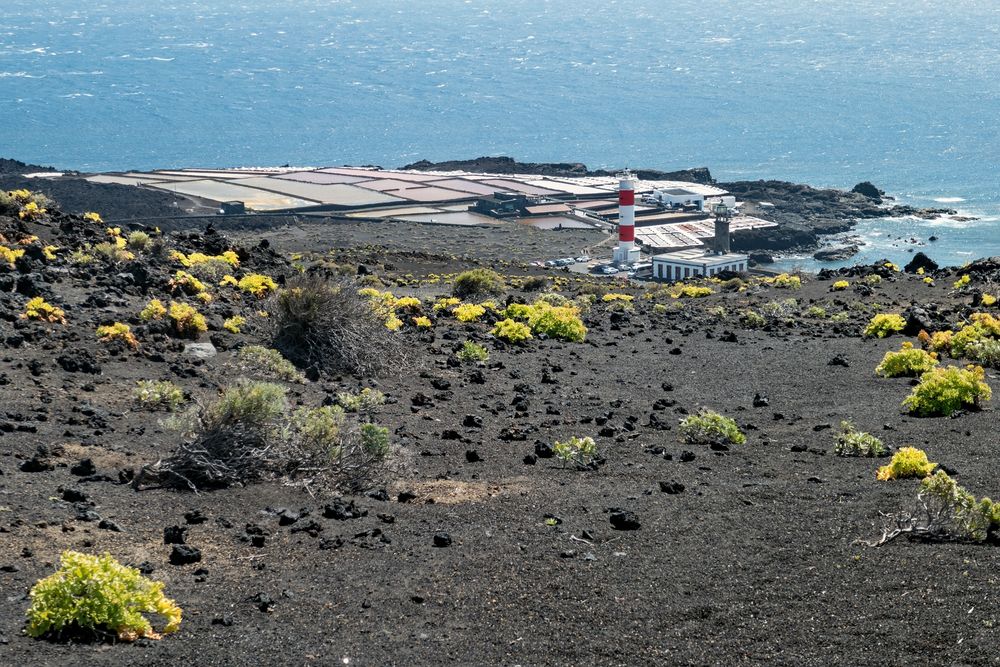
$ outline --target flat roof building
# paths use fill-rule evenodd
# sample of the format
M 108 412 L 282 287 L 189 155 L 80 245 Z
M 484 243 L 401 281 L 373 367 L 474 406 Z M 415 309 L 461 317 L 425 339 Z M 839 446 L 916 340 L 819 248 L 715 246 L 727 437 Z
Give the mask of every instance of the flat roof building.
M 738 272 L 745 272 L 748 267 L 748 255 L 736 253 L 717 253 L 705 248 L 691 248 L 652 256 L 652 275 L 654 279 L 669 281 L 683 280 L 698 276 L 707 277 L 716 275 L 725 271 Z

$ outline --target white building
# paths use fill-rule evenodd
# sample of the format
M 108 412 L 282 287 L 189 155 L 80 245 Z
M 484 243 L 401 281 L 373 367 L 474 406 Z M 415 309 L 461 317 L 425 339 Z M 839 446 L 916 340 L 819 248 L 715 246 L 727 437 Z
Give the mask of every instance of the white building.
M 704 209 L 705 195 L 690 189 L 676 187 L 656 190 L 649 197 L 654 201 L 668 208 L 687 206 L 694 206 L 700 211 Z
M 677 281 L 699 276 L 713 276 L 724 271 L 743 272 L 748 268 L 748 256 L 736 253 L 717 253 L 707 248 L 692 248 L 652 256 L 652 275 L 654 279 L 669 281 Z

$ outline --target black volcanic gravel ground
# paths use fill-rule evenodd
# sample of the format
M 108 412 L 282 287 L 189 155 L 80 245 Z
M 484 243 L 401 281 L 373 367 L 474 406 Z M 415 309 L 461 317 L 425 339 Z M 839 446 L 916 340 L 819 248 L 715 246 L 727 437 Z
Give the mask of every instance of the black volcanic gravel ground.
M 177 437 L 128 399 L 139 378 L 170 378 L 204 401 L 232 376 L 230 347 L 252 339 L 215 332 L 221 354 L 198 364 L 167 342 L 113 355 L 92 336 L 96 321 L 129 317 L 149 298 L 129 287 L 102 287 L 57 271 L 41 286 L 67 307 L 68 328 L 10 347 L 16 323 L 0 319 L 4 348 L 0 366 L 0 664 L 25 665 L 545 665 L 746 664 L 825 665 L 995 664 L 999 637 L 996 546 L 910 542 L 902 538 L 875 550 L 858 542 L 880 536 L 879 514 L 910 506 L 916 482 L 875 482 L 876 460 L 834 457 L 833 438 L 840 420 L 848 418 L 894 447 L 913 444 L 955 471 L 962 484 L 978 495 L 998 495 L 994 409 L 949 419 L 915 419 L 899 412 L 909 381 L 875 379 L 872 369 L 903 339 L 865 340 L 857 336 L 870 314 L 933 301 L 963 313 L 970 297 L 950 294 L 951 277 L 930 288 L 913 276 L 885 282 L 870 295 L 829 292 L 830 282 L 808 277 L 803 289 L 717 294 L 661 315 L 640 298 L 634 315 L 617 322 L 599 304 L 586 319 L 590 329 L 585 344 L 535 340 L 523 351 L 487 343 L 492 356 L 486 366 L 448 366 L 449 351 L 468 336 L 485 341 L 486 325 L 439 321 L 432 343 L 409 332 L 413 362 L 377 382 L 390 399 L 377 416 L 391 430 L 398 473 L 385 485 L 388 501 L 362 495 L 351 499 L 367 515 L 343 520 L 323 517 L 329 494 L 274 482 L 201 494 L 161 490 L 133 491 L 118 474 L 169 454 Z M 124 562 L 146 565 L 185 611 L 181 630 L 165 639 L 128 645 L 62 644 L 30 639 L 22 634 L 28 591 L 67 548 L 111 553 Z M 372 239 L 328 238 L 321 227 L 269 235 L 283 252 L 338 246 L 334 261 L 365 265 L 385 277 L 451 272 L 466 262 L 449 258 L 368 248 Z M 735 418 L 747 431 L 748 443 L 724 453 L 680 442 L 676 420 L 705 405 Z M 546 444 L 573 435 L 594 435 L 608 462 L 592 472 L 563 469 L 548 458 L 526 465 L 538 439 Z M 740 328 L 738 310 L 789 298 L 799 300 L 792 325 L 776 320 L 765 331 Z M 163 530 L 187 525 L 186 543 L 201 550 L 201 562 L 172 566 Z M 357 378 L 341 377 L 292 388 L 293 395 L 314 406 L 331 392 L 359 386 Z M 800 316 L 810 301 L 853 313 L 845 324 Z M 67 373 L 56 361 L 63 354 L 101 364 L 101 374 Z M 40 444 L 48 448 L 52 471 L 21 471 Z M 615 530 L 608 517 L 618 507 L 636 515 L 639 530 Z M 572 252 L 580 239 L 554 233 L 542 236 L 556 254 Z M 240 539 L 250 523 L 267 533 L 260 548 Z M 81 508 L 119 525 L 119 533 L 80 518 Z M 461 255 L 475 256 L 480 236 L 458 237 Z M 427 296 L 448 291 L 442 285 L 392 291 Z M 66 489 L 80 489 L 91 506 L 62 501 Z M 71 469 L 86 457 L 97 475 L 83 478 Z M 278 521 L 279 507 L 299 513 L 297 522 Z M 278 260 L 259 253 L 256 266 L 280 266 Z M 481 254 L 492 257 L 501 246 L 489 240 Z M 721 305 L 727 312 L 720 322 L 706 312 Z M 432 405 L 413 407 L 416 394 L 429 396 Z M 526 398 L 527 412 L 515 413 L 514 398 Z M 8 294 L 4 313 L 25 300 Z M 754 408 L 754 394 L 766 395 L 769 405 Z M 467 414 L 481 418 L 483 426 L 465 426 Z M 86 300 L 95 293 L 111 297 L 106 304 Z M 848 365 L 828 364 L 838 354 Z

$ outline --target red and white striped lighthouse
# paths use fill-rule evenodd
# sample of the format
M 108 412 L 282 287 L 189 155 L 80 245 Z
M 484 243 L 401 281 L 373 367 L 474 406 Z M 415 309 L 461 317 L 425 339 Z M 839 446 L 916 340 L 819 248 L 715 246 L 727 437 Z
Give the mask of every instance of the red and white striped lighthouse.
M 619 211 L 619 243 L 613 255 L 613 262 L 620 264 L 626 264 L 638 260 L 638 252 L 634 245 L 635 235 L 634 231 L 635 217 L 635 201 L 634 178 L 631 172 L 626 171 L 619 175 L 619 189 L 618 193 Z

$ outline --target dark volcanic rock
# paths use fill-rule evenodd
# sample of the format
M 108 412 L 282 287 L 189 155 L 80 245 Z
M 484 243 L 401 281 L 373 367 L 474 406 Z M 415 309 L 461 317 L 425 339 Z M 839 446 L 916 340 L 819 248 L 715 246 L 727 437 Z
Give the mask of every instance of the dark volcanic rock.
M 434 535 L 433 540 L 433 544 L 435 547 L 442 548 L 451 546 L 452 542 L 452 539 L 449 533 L 445 532 L 439 532 Z
M 175 525 L 173 526 L 164 527 L 164 544 L 185 544 L 186 536 L 188 529 L 185 527 Z
M 885 193 L 870 182 L 865 181 L 857 184 L 852 188 L 851 192 L 859 194 L 881 203 L 882 197 Z
M 904 271 L 908 273 L 917 273 L 921 268 L 926 272 L 936 271 L 939 267 L 937 263 L 920 250 L 913 257 L 910 262 L 905 265 Z
M 638 530 L 641 525 L 637 515 L 633 512 L 627 510 L 617 509 L 611 509 L 609 519 L 612 526 L 615 530 L 625 531 Z
M 836 261 L 848 259 L 858 253 L 859 249 L 858 245 L 849 245 L 840 247 L 823 249 L 818 251 L 813 254 L 814 258 L 820 261 Z
M 172 549 L 170 556 L 170 563 L 174 565 L 183 565 L 196 563 L 201 561 L 202 555 L 199 549 L 183 544 L 175 544 Z
M 930 315 L 924 308 L 916 307 L 911 307 L 902 314 L 906 322 L 902 334 L 908 336 L 916 336 L 922 331 L 933 331 L 937 328 L 935 322 L 931 319 Z

